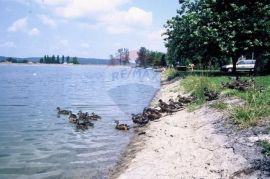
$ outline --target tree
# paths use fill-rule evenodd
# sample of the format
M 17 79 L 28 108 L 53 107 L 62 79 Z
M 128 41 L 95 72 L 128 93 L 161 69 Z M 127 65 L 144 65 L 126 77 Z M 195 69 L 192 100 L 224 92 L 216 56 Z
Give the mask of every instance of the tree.
M 70 58 L 71 57 L 67 56 L 66 61 L 68 63 L 70 63 Z
M 40 63 L 44 63 L 44 59 L 42 58 L 40 58 Z
M 72 57 L 72 63 L 75 64 L 79 64 L 78 58 L 76 57 Z
M 228 58 L 232 59 L 234 67 L 232 71 L 236 71 L 236 63 L 240 55 L 250 54 L 254 51 L 257 59 L 256 66 L 263 61 L 263 54 L 267 54 L 270 48 L 269 37 L 269 30 L 267 26 L 269 19 L 270 8 L 268 0 L 248 0 L 244 1 L 226 0 L 199 0 L 195 1 L 183 0 L 179 1 L 181 8 L 177 12 L 178 14 L 166 23 L 166 36 L 165 40 L 170 62 L 179 61 L 183 63 L 194 62 L 202 64 L 206 67 L 213 63 L 222 63 L 223 60 L 218 60 L 216 59 Z
M 146 66 L 146 62 L 149 51 L 144 47 L 141 47 L 137 53 L 138 55 L 138 59 L 137 57 L 136 63 L 137 63 L 141 66 L 147 67 Z
M 129 56 L 129 50 L 126 48 L 124 48 L 123 51 L 123 62 L 124 64 L 128 64 L 130 59 Z
M 61 58 L 61 63 L 64 64 L 65 62 L 65 58 L 63 54 Z
M 56 63 L 59 64 L 60 64 L 60 58 L 58 54 L 56 58 Z
M 163 54 L 160 61 L 160 65 L 163 67 L 167 67 L 166 56 L 167 55 Z
M 52 54 L 51 63 L 55 64 L 56 63 L 56 59 L 54 54 L 53 56 Z

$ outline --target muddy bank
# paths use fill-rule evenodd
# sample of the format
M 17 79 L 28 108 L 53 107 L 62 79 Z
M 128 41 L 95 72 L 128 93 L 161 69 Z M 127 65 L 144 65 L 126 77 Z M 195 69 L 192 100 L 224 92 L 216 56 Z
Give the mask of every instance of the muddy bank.
M 269 177 L 269 162 L 261 153 L 261 148 L 257 146 L 257 141 L 262 138 L 270 139 L 267 129 L 268 124 L 263 123 L 257 127 L 243 130 L 236 127 L 228 117 L 229 116 L 216 110 L 212 109 L 205 105 L 205 106 L 193 112 L 189 112 L 185 110 L 163 117 L 157 121 L 152 122 L 143 128 L 135 129 L 135 136 L 123 156 L 121 161 L 111 174 L 110 178 L 265 178 Z M 179 80 L 168 84 L 163 84 L 160 90 L 153 101 L 152 107 L 157 105 L 157 99 L 160 98 L 167 102 L 170 98 L 175 98 L 178 94 L 182 94 Z M 239 101 L 236 99 L 220 99 L 229 103 Z

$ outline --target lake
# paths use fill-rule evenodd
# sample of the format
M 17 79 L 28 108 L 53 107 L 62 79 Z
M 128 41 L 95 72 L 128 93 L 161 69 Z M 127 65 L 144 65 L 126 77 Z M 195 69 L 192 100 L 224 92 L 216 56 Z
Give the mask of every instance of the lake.
M 149 69 L 144 69 L 124 67 L 69 65 L 0 65 L 0 174 L 0 178 L 106 178 L 107 171 L 114 166 L 133 135 L 132 130 L 127 132 L 115 130 L 114 119 L 132 125 L 130 114 L 141 112 L 149 103 L 158 89 L 160 82 L 160 75 Z M 103 118 L 94 122 L 94 127 L 84 130 L 79 130 L 72 124 L 68 122 L 68 116 L 57 116 L 56 106 L 70 110 L 76 114 L 80 109 L 84 112 L 94 112 Z

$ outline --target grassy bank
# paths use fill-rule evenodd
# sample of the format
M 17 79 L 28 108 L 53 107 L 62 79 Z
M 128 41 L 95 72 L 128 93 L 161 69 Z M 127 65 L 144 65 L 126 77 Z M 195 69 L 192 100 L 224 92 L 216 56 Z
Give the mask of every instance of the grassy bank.
M 217 72 L 206 72 L 202 71 L 198 72 L 180 72 L 170 69 L 165 72 L 166 77 L 172 78 L 178 76 L 184 77 L 181 84 L 185 91 L 190 93 L 197 98 L 195 102 L 190 105 L 190 110 L 196 109 L 206 102 L 205 95 L 204 97 L 203 90 L 205 87 L 211 90 L 219 92 L 223 97 L 235 96 L 240 97 L 244 101 L 244 105 L 230 107 L 225 103 L 219 100 L 210 106 L 220 110 L 227 110 L 236 123 L 243 127 L 255 125 L 261 120 L 270 117 L 270 76 L 262 76 L 254 77 L 255 83 L 248 90 L 244 91 L 239 91 L 239 90 L 223 88 L 221 84 L 222 82 L 225 83 L 231 81 L 228 76 Z M 244 75 L 241 79 L 245 80 L 251 80 L 251 78 Z M 259 91 L 258 86 L 260 89 Z

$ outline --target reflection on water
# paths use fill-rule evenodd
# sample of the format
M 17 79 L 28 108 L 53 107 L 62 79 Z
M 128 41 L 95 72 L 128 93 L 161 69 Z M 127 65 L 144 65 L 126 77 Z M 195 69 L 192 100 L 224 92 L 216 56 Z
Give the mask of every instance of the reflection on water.
M 140 112 L 149 103 L 159 86 L 159 76 L 151 70 L 133 69 L 135 68 L 75 66 L 66 67 L 56 66 L 34 66 L 0 65 L 0 120 L 1 124 L 0 131 L 0 178 L 76 178 L 80 177 L 91 178 L 93 177 L 104 178 L 108 169 L 114 165 L 119 158 L 121 152 L 128 143 L 133 132 L 116 131 L 114 128 L 114 120 L 121 120 L 131 125 L 130 114 Z M 95 122 L 95 126 L 84 131 L 75 129 L 74 125 L 69 123 L 65 116 L 58 118 L 55 109 L 58 105 L 75 113 L 80 110 L 87 112 L 94 112 L 102 116 L 101 120 Z

